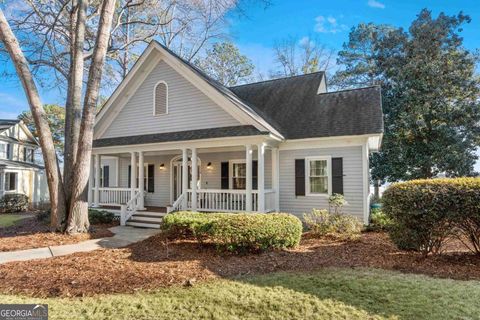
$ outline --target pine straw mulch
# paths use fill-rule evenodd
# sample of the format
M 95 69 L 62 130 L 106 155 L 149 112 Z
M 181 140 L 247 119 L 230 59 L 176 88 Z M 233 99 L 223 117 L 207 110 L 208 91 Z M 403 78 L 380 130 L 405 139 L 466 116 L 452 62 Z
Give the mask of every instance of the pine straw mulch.
M 9 251 L 21 250 L 53 246 L 77 243 L 82 241 L 107 237 L 110 237 L 114 235 L 108 228 L 118 224 L 118 222 L 110 224 L 93 225 L 89 233 L 74 235 L 69 235 L 57 232 L 52 232 L 47 224 L 39 220 L 35 215 L 31 217 L 22 219 L 17 225 L 4 228 L 0 227 L 0 252 Z
M 239 256 L 218 254 L 212 246 L 199 244 L 190 240 L 167 241 L 164 235 L 160 234 L 122 249 L 105 249 L 55 258 L 22 262 L 16 262 L 0 265 L 0 292 L 10 294 L 24 294 L 41 297 L 48 296 L 86 296 L 105 293 L 130 293 L 140 290 L 148 290 L 175 285 L 188 285 L 221 277 L 233 277 L 249 274 L 258 274 L 279 271 L 309 271 L 325 267 L 370 267 L 456 279 L 480 279 L 480 257 L 466 253 L 449 253 L 439 256 L 424 258 L 417 253 L 400 251 L 395 248 L 385 233 L 364 233 L 359 241 L 351 242 L 341 242 L 323 239 L 305 239 L 297 249 Z

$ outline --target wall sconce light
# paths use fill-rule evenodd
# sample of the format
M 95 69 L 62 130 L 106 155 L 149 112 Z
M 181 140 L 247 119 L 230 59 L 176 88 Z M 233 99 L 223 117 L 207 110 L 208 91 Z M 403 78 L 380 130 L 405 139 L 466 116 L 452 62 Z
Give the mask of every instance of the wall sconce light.
M 208 162 L 207 167 L 207 169 L 212 169 L 212 163 L 210 162 Z
M 165 169 L 165 165 L 162 163 L 159 168 L 161 169 L 159 170 L 164 170 Z

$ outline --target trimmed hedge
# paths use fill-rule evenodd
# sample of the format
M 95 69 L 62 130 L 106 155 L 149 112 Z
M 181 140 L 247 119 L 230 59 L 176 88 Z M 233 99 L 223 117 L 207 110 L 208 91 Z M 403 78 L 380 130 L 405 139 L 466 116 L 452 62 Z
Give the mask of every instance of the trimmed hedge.
M 299 244 L 302 232 L 302 225 L 300 220 L 296 217 L 292 215 L 283 213 L 265 214 L 257 214 L 251 213 L 247 214 L 215 213 L 181 212 L 175 212 L 165 216 L 162 223 L 162 229 L 174 236 L 194 236 L 200 241 L 208 240 L 213 242 L 217 247 L 218 250 L 226 250 L 232 252 L 259 251 L 264 251 L 270 249 L 280 249 L 294 247 Z
M 28 209 L 29 199 L 25 194 L 15 193 L 11 194 L 5 194 L 0 200 L 0 212 L 10 213 L 13 212 L 20 212 L 25 211 Z
M 97 224 L 108 224 L 113 222 L 114 221 L 115 215 L 111 212 L 103 210 L 89 209 L 88 210 L 89 222 L 94 225 Z
M 443 179 L 437 179 L 415 180 L 392 185 L 383 193 L 383 210 L 392 221 L 389 231 L 392 241 L 401 249 L 409 249 L 421 251 L 425 254 L 439 252 L 446 238 L 456 236 L 463 240 L 467 239 L 466 245 L 472 250 L 480 254 L 480 178 L 447 178 Z

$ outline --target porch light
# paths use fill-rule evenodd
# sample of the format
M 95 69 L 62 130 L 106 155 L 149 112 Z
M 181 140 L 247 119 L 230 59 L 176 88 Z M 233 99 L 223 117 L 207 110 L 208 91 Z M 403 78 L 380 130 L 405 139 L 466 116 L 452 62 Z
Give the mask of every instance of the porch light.
M 210 162 L 208 162 L 207 167 L 207 169 L 212 169 L 212 163 Z
M 164 170 L 165 168 L 165 167 L 164 163 L 162 163 L 159 168 L 161 169 L 159 170 Z

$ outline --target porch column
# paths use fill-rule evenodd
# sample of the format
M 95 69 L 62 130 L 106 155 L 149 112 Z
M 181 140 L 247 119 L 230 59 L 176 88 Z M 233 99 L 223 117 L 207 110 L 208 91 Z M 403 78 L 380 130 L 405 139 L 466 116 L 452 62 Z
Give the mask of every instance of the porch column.
M 250 145 L 246 145 L 246 211 L 248 212 L 252 211 L 252 158 L 252 146 Z
M 90 163 L 89 179 L 88 184 L 88 205 L 91 206 L 93 205 L 93 196 L 94 198 L 93 192 L 94 188 L 94 184 L 95 156 L 91 156 Z M 2 188 L 1 185 L 1 180 L 0 182 L 0 189 Z M 1 179 L 1 175 L 0 178 Z
M 144 156 L 143 151 L 139 151 L 139 179 L 138 177 L 139 183 L 139 189 L 142 194 L 139 199 L 138 204 L 138 209 L 141 210 L 145 210 L 144 205 Z
M 97 207 L 99 206 L 100 198 L 100 190 L 99 192 L 100 184 L 100 173 L 101 160 L 101 156 L 98 154 L 96 154 L 95 157 L 95 180 L 94 199 L 94 206 Z
M 279 172 L 280 174 L 279 165 L 279 149 L 277 148 L 273 148 L 271 149 L 272 159 L 272 187 L 274 190 L 274 208 L 276 212 L 280 212 L 279 197 Z
M 262 143 L 257 146 L 258 148 L 258 211 L 261 212 L 265 212 L 265 188 L 264 184 L 265 180 L 264 176 L 265 170 L 264 159 L 265 147 Z
M 193 211 L 197 211 L 197 188 L 198 174 L 197 153 L 197 149 L 192 147 L 191 151 L 192 181 L 192 199 L 191 197 L 192 204 L 191 206 Z
M 187 193 L 188 187 L 188 153 L 186 148 L 182 150 L 182 188 L 183 200 L 182 209 L 186 210 L 187 209 L 188 201 L 188 197 Z
M 136 156 L 136 152 L 131 152 L 131 165 L 130 180 L 131 198 L 132 200 L 135 196 L 135 191 L 137 182 L 136 175 L 137 171 Z

